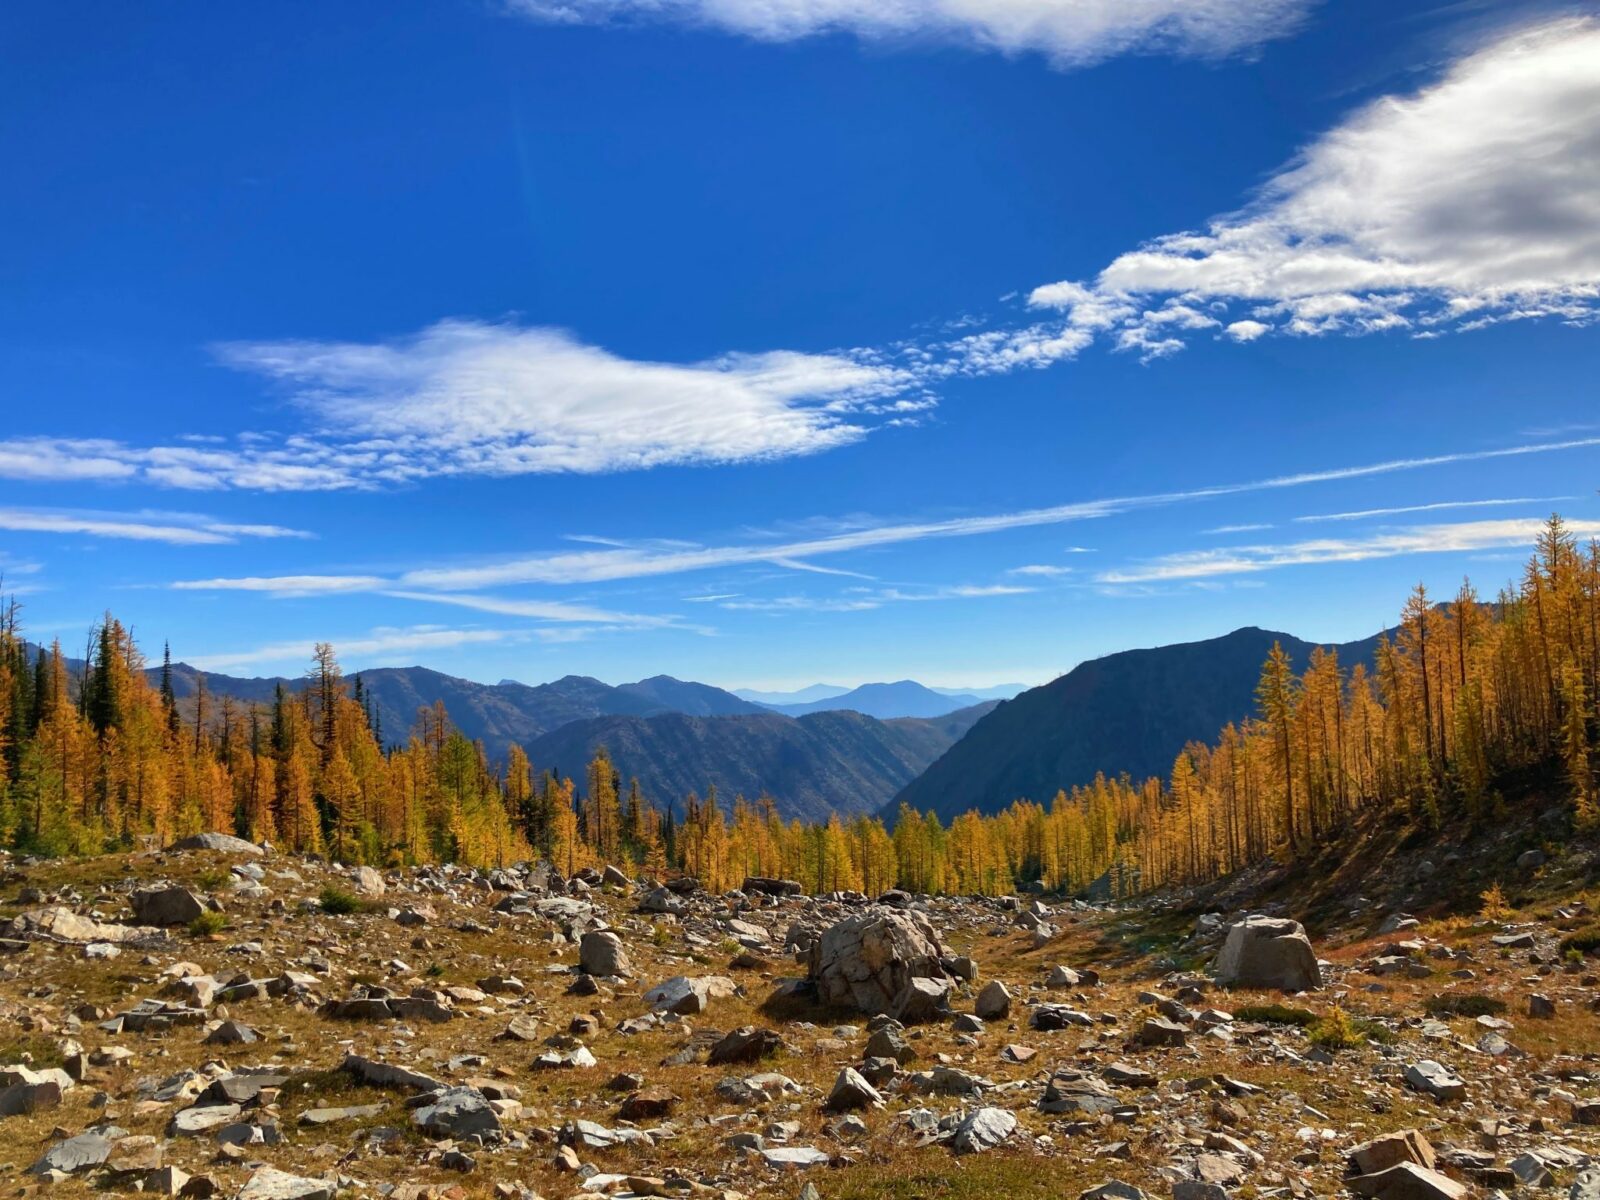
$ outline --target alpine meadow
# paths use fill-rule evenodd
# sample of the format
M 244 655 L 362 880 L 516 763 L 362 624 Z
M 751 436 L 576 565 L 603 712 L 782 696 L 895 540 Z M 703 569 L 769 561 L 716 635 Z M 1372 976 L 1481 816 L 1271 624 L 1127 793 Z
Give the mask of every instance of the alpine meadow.
M 0 656 L 0 1182 L 21 1197 L 147 1194 L 193 1200 L 1600 1200 L 1600 92 L 1600 9 L 1590 0 L 1386 4 L 1373 0 L 490 0 L 242 6 L 18 0 L 0 20 Z

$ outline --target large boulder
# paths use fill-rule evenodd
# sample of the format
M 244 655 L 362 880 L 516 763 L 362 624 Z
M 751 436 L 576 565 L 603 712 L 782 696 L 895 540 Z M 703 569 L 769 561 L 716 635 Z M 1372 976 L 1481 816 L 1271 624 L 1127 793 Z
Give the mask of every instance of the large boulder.
M 265 852 L 262 847 L 235 836 L 213 832 L 205 832 L 182 839 L 173 843 L 168 849 L 175 852 L 192 851 L 211 851 L 261 857 Z
M 136 920 L 142 924 L 154 926 L 188 925 L 209 910 L 206 901 L 188 889 L 176 886 L 158 887 L 140 889 L 133 894 L 131 902 Z
M 931 923 L 919 913 L 874 905 L 829 927 L 811 946 L 807 972 L 823 1004 L 852 1007 L 870 1015 L 890 1012 L 902 996 L 909 994 L 912 979 L 948 980 L 941 962 L 945 952 Z
M 1214 973 L 1218 983 L 1224 986 L 1267 988 L 1289 991 L 1311 990 L 1322 986 L 1321 972 L 1314 952 L 1303 927 L 1294 920 L 1255 915 L 1233 925 L 1216 960 Z
M 590 931 L 583 934 L 580 941 L 580 970 L 586 974 L 605 977 L 631 977 L 634 972 L 622 940 L 616 933 L 609 931 Z

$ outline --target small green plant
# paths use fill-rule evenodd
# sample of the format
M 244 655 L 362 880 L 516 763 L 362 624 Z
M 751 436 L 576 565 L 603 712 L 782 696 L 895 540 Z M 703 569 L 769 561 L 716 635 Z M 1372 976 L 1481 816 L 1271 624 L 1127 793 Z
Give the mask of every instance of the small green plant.
M 1595 952 L 1600 946 L 1600 927 L 1592 926 L 1573 933 L 1563 938 L 1558 947 L 1562 954 L 1567 955 L 1575 951 L 1581 956 Z
M 445 973 L 445 969 L 441 964 L 433 963 L 426 968 L 425 974 L 431 978 L 439 978 L 443 977 Z
M 651 937 L 652 943 L 659 948 L 666 947 L 674 941 L 674 932 L 670 927 L 663 924 L 652 925 Z
M 204 891 L 215 891 L 226 885 L 230 878 L 228 872 L 214 868 L 203 871 L 197 876 L 196 881 L 199 888 Z
M 1477 993 L 1454 993 L 1434 996 L 1425 1003 L 1424 1008 L 1428 1015 L 1438 1018 L 1459 1017 L 1476 1017 L 1488 1015 L 1501 1015 L 1508 1008 L 1504 1001 Z
M 1564 951 L 1563 956 L 1564 960 L 1569 964 L 1575 966 L 1581 965 L 1584 961 L 1584 952 L 1574 947 L 1570 947 Z
M 324 911 L 336 915 L 346 915 L 372 911 L 374 904 L 333 883 L 323 887 L 319 895 L 319 901 Z
M 1234 1010 L 1235 1019 L 1239 1021 L 1267 1024 L 1286 1025 L 1306 1028 L 1316 1023 L 1318 1019 L 1316 1014 L 1310 1010 L 1279 1004 L 1270 1005 L 1250 1005 Z
M 213 936 L 220 933 L 228 927 L 227 917 L 219 911 L 208 910 L 201 913 L 188 924 L 188 933 L 195 938 L 204 938 Z

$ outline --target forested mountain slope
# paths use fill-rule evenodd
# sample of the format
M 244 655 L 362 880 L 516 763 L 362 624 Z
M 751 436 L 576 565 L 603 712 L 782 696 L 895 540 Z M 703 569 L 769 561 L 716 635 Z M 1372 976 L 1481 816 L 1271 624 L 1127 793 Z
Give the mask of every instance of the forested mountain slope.
M 997 707 L 897 796 L 887 816 L 902 802 L 948 819 L 970 809 L 992 813 L 1022 797 L 1048 804 L 1057 791 L 1090 782 L 1096 774 L 1165 777 L 1185 743 L 1215 739 L 1219 728 L 1255 713 L 1255 689 L 1272 643 L 1280 642 L 1297 671 L 1303 670 L 1315 645 L 1290 635 L 1249 627 L 1203 641 L 1121 652 L 1084 663 L 1046 685 L 1026 691 Z M 1377 636 L 1333 648 L 1345 666 L 1371 662 Z
M 703 718 L 674 713 L 646 717 L 606 716 L 568 724 L 527 744 L 526 749 L 534 766 L 580 777 L 598 748 L 605 747 L 623 783 L 636 777 L 644 794 L 662 804 L 714 786 L 725 805 L 740 793 L 752 801 L 764 792 L 774 797 L 783 817 L 823 822 L 834 809 L 845 815 L 876 811 L 994 706 L 991 702 L 935 719 L 904 718 L 881 721 L 853 712 L 823 712 L 792 719 L 775 713 Z

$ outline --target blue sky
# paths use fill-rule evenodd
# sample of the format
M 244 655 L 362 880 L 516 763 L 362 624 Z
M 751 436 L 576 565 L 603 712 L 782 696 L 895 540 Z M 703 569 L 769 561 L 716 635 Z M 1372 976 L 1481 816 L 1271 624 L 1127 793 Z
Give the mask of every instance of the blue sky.
M 479 679 L 673 675 L 737 687 L 915 678 L 944 686 L 1043 681 L 1095 654 L 1262 625 L 1336 641 L 1381 629 L 1419 579 L 1444 594 L 1467 573 L 1489 592 L 1516 573 L 1538 518 L 1558 508 L 1587 536 L 1599 534 L 1600 16 L 1592 5 L 1320 3 L 1305 0 L 443 0 L 426 5 L 9 5 L 0 16 L 0 398 L 0 566 L 33 635 L 76 646 L 107 607 L 158 650 L 233 673 L 299 673 L 315 640 L 333 640 L 348 667 L 418 663 Z

